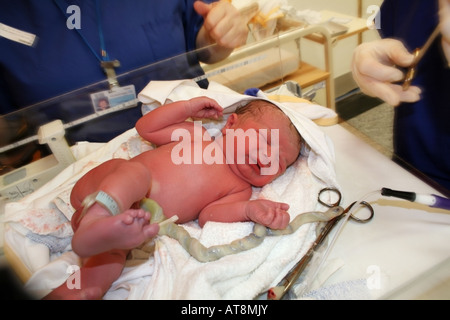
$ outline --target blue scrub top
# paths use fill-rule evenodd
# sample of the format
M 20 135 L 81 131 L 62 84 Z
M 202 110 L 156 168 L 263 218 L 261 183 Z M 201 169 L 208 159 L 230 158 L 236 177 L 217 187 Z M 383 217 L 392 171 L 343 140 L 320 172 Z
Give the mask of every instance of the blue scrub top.
M 445 188 L 445 194 L 450 188 L 450 69 L 442 50 L 441 38 L 439 37 L 424 57 L 418 66 L 416 77 L 413 84 L 423 89 L 422 100 L 416 103 L 404 103 L 395 109 L 394 132 L 394 146 L 396 155 L 414 167 Z M 385 0 L 382 5 L 380 34 L 384 37 L 395 38 L 403 41 L 410 51 L 423 46 L 428 38 L 439 23 L 439 8 L 437 0 Z
M 121 66 L 115 70 L 118 75 L 141 67 L 182 54 L 182 58 L 155 73 L 151 72 L 139 80 L 131 79 L 131 83 L 135 82 L 137 94 L 151 79 L 168 80 L 192 78 L 203 74 L 196 55 L 184 55 L 185 53 L 196 49 L 196 37 L 204 19 L 196 13 L 193 7 L 194 0 L 16 0 L 0 4 L 0 23 L 36 35 L 38 39 L 35 45 L 31 47 L 0 37 L 0 114 L 6 114 L 50 98 L 105 80 L 106 77 L 98 59 L 91 49 L 100 54 L 102 48 L 100 40 L 102 35 L 104 39 L 104 46 L 111 60 L 119 59 Z M 106 141 L 132 127 L 141 115 L 139 108 L 133 108 L 78 127 L 68 134 L 71 142 L 83 140 L 94 141 Z M 64 13 L 71 4 L 80 7 L 80 34 L 74 29 L 68 29 L 66 22 L 73 12 Z M 74 109 L 79 108 L 80 115 L 84 115 L 83 106 L 71 105 Z M 49 115 L 48 119 L 61 116 L 62 111 L 54 111 L 56 115 Z M 101 36 L 99 30 L 99 22 L 102 30 Z M 100 11 L 96 11 L 98 2 Z M 76 109 L 67 112 L 76 113 Z M 119 83 L 125 85 L 130 83 Z

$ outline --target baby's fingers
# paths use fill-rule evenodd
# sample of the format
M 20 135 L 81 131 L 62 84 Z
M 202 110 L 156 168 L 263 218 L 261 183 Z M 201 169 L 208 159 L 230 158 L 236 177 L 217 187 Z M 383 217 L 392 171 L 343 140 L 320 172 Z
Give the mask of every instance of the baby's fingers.
M 280 230 L 285 229 L 288 225 L 290 221 L 290 216 L 287 211 L 284 210 L 280 208 L 275 209 L 275 210 L 273 219 L 269 226 L 272 229 L 276 229 Z
M 197 97 L 192 99 L 186 104 L 190 110 L 188 113 L 190 116 L 208 118 L 219 118 L 223 113 L 223 108 L 214 100 L 203 96 L 201 97 Z
M 209 107 L 204 109 L 204 117 L 207 118 L 212 118 L 217 119 L 223 116 L 223 112 L 222 108 L 218 109 Z
M 283 203 L 278 202 L 277 204 L 277 208 L 278 208 L 285 211 L 289 210 L 290 207 L 289 204 Z

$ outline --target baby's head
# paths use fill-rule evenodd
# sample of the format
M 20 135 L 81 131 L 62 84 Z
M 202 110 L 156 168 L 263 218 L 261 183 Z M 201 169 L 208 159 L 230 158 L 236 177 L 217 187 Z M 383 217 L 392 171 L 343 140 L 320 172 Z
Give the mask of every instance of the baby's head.
M 252 117 L 255 119 L 261 119 L 263 115 L 269 115 L 274 117 L 281 117 L 287 123 L 292 135 L 293 140 L 297 143 L 299 147 L 299 152 L 297 153 L 297 157 L 304 142 L 304 141 L 294 125 L 288 116 L 279 108 L 274 104 L 268 101 L 264 100 L 253 100 L 247 104 L 236 109 L 235 113 L 239 115 L 244 119 L 247 117 Z M 272 127 L 275 129 L 277 127 Z
M 244 106 L 238 108 L 228 119 L 223 131 L 224 135 L 230 135 L 227 130 L 231 129 L 234 137 L 236 138 L 235 143 L 235 168 L 240 174 L 254 186 L 262 186 L 273 181 L 276 178 L 284 173 L 288 167 L 296 161 L 300 153 L 303 143 L 303 139 L 287 115 L 275 105 L 265 100 L 253 100 Z M 245 152 L 240 152 L 239 147 L 239 135 L 239 129 L 244 132 L 245 146 Z M 252 131 L 256 137 L 257 143 L 251 143 Z M 247 170 L 249 166 L 253 170 Z

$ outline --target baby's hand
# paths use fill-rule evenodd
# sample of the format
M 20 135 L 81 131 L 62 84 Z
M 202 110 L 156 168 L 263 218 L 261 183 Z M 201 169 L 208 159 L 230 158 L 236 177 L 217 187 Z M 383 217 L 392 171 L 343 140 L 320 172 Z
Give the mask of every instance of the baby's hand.
M 272 229 L 285 229 L 290 221 L 290 216 L 287 211 L 289 208 L 288 204 L 270 201 L 270 200 L 259 199 L 255 200 L 249 201 L 246 208 L 246 212 L 248 219 L 252 220 L 253 222 L 261 224 L 268 227 Z
M 215 100 L 205 97 L 198 97 L 190 99 L 186 103 L 186 112 L 188 117 L 199 118 L 219 119 L 223 114 L 223 109 Z

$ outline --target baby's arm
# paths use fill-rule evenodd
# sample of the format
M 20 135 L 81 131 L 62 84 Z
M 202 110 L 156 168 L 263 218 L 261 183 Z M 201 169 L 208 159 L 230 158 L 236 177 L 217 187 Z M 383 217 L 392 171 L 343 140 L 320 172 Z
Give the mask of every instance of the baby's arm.
M 245 190 L 231 195 L 230 195 L 210 204 L 201 211 L 199 217 L 199 223 L 202 227 L 207 221 L 228 222 L 235 222 L 252 221 L 263 225 L 273 229 L 285 229 L 290 221 L 290 216 L 288 212 L 289 206 L 288 204 L 276 202 L 269 200 L 262 199 L 252 200 L 242 200 L 245 199 L 249 199 L 251 191 Z
M 141 136 L 145 139 L 159 145 L 165 144 L 171 142 L 172 133 L 175 129 L 184 128 L 191 131 L 193 128 L 192 123 L 185 122 L 189 117 L 204 118 L 210 118 L 217 119 L 222 116 L 222 108 L 215 100 L 205 97 L 198 97 L 189 100 L 179 101 L 162 106 L 150 112 L 137 121 L 136 125 L 136 129 Z

